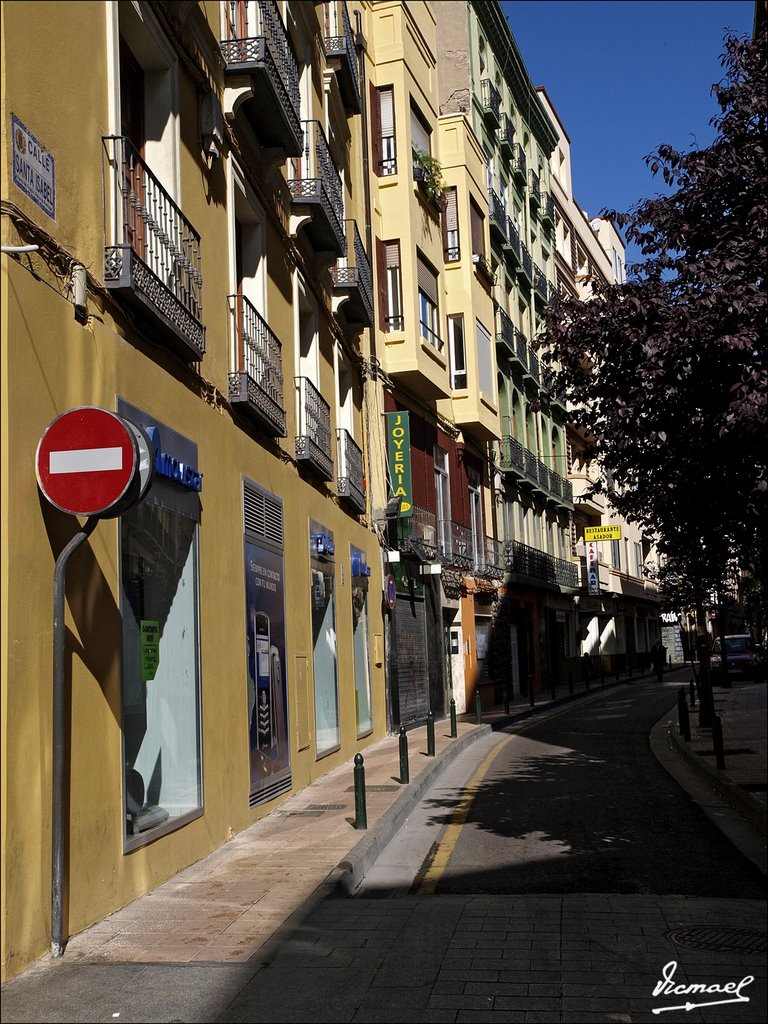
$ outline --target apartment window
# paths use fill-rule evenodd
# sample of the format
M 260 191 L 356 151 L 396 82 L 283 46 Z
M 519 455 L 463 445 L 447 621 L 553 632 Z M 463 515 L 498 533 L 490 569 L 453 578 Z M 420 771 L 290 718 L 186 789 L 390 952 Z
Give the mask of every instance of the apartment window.
M 394 175 L 397 171 L 394 106 L 394 88 L 390 85 L 378 88 L 372 87 L 371 115 L 372 119 L 372 160 L 374 173 L 380 176 Z
M 441 551 L 450 552 L 450 517 L 451 519 L 448 453 L 438 446 L 434 446 L 433 452 L 435 479 L 435 506 L 438 535 L 438 544 Z
M 334 536 L 329 530 L 311 519 L 309 525 L 310 535 L 311 596 L 313 645 L 313 668 L 315 711 L 316 755 L 320 757 L 338 748 L 340 741 L 340 729 L 336 641 Z
M 400 241 L 381 241 L 377 239 L 377 266 L 379 297 L 379 320 L 381 330 L 385 332 L 402 331 L 404 327 L 401 274 Z
M 427 156 L 431 155 L 431 134 L 422 116 L 413 103 L 411 106 L 411 141 L 413 153 Z
M 439 335 L 439 322 L 437 277 L 436 273 L 421 256 L 418 256 L 417 267 L 420 326 L 422 337 L 436 350 L 441 351 L 443 347 L 443 342 Z
M 364 565 L 366 557 L 364 552 L 351 546 L 351 563 L 353 568 L 352 583 L 352 615 L 356 721 L 358 738 L 372 732 L 372 719 L 368 600 L 368 581 L 366 576 L 356 576 L 354 572 L 355 565 Z
M 634 543 L 636 577 L 641 578 L 643 577 L 644 563 L 642 549 L 642 545 L 639 543 Z
M 611 562 L 613 567 L 617 570 L 621 570 L 621 545 L 619 540 L 611 540 Z
M 478 361 L 478 381 L 480 393 L 489 399 L 493 399 L 493 364 L 491 335 L 487 328 L 478 320 L 476 324 L 477 351 Z
M 457 190 L 455 186 L 445 190 L 446 204 L 442 217 L 444 257 L 446 262 L 459 261 L 460 254 Z
M 453 315 L 448 317 L 448 332 L 451 362 L 452 390 L 463 390 L 467 388 L 467 375 L 463 315 Z
M 580 245 L 577 245 L 576 250 L 576 272 L 577 276 L 585 276 L 588 272 L 588 260 L 586 254 Z
M 480 255 L 485 255 L 485 240 L 484 217 L 480 209 L 473 199 L 470 199 L 470 212 L 471 232 L 472 252 L 473 256 Z

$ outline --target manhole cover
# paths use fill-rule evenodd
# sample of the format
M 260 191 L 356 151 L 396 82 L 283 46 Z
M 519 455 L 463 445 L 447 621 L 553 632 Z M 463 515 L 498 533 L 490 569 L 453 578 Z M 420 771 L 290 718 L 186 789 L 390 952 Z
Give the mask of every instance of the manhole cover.
M 768 935 L 763 931 L 741 928 L 691 926 L 672 930 L 667 935 L 675 944 L 693 949 L 714 952 L 734 952 L 748 954 L 764 954 L 768 949 Z

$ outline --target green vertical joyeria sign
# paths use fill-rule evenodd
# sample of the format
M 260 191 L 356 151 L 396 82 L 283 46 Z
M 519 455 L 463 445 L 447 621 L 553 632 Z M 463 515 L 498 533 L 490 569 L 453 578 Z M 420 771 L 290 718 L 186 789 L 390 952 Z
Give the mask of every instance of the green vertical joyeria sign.
M 392 497 L 399 497 L 401 501 L 399 515 L 411 517 L 413 513 L 413 503 L 409 416 L 408 412 L 400 412 L 386 413 L 387 421 L 388 453 L 392 487 Z
M 159 663 L 159 622 L 155 620 L 141 620 L 140 624 L 141 640 L 141 677 L 144 682 L 154 679 Z

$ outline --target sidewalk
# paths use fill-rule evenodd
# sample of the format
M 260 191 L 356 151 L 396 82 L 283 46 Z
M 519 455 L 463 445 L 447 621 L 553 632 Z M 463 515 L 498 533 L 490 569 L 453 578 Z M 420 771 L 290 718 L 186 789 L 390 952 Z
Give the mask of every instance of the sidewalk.
M 484 709 L 480 726 L 473 714 L 459 717 L 456 739 L 450 737 L 450 720 L 435 722 L 435 757 L 428 756 L 425 726 L 408 731 L 410 784 L 399 784 L 399 738 L 393 735 L 364 750 L 368 830 L 356 831 L 352 761 L 332 771 L 212 853 L 137 900 L 69 940 L 63 958 L 45 957 L 4 987 L 5 994 L 24 986 L 24 979 L 59 968 L 86 965 L 93 972 L 100 966 L 155 964 L 242 965 L 268 961 L 277 945 L 332 891 L 354 892 L 363 876 L 446 765 L 489 731 L 573 701 L 589 699 L 616 685 L 656 685 L 653 675 L 632 679 L 610 677 L 585 689 L 581 682 L 572 695 L 566 685 L 556 692 L 537 695 L 535 709 L 518 697 L 508 708 Z M 765 814 L 765 685 L 758 691 L 752 686 L 735 686 L 731 691 L 716 691 L 715 703 L 721 709 L 726 731 L 726 762 L 732 786 L 743 786 L 751 805 L 761 806 L 757 786 L 762 785 L 763 822 Z M 705 746 L 712 744 L 701 731 L 686 754 L 708 768 Z M 669 672 L 668 681 L 688 682 L 682 665 Z M 9 1002 L 35 1013 L 21 993 Z M 13 1020 L 43 1019 L 35 1016 L 14 1016 Z M 762 754 L 762 776 L 756 767 Z

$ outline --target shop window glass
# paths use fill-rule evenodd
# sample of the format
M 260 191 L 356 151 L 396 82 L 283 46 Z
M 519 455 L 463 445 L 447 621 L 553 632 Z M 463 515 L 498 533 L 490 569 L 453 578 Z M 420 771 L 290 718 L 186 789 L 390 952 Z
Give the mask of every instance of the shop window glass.
M 335 571 L 333 534 L 318 523 L 310 521 L 311 605 L 312 609 L 313 653 L 316 741 L 316 752 L 318 757 L 331 752 L 340 746 L 340 734 L 336 642 L 335 599 Z
M 352 548 L 352 614 L 357 736 L 364 736 L 372 731 L 368 603 L 368 577 L 359 570 L 365 563 L 365 554 L 356 548 Z

